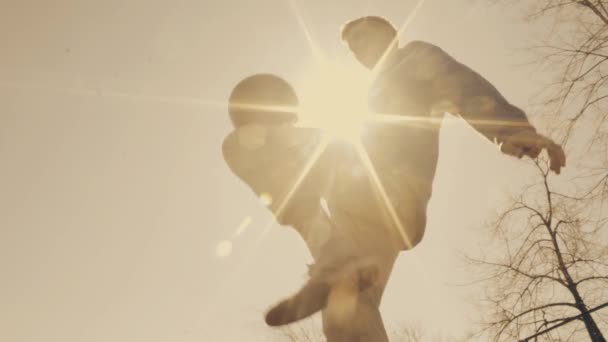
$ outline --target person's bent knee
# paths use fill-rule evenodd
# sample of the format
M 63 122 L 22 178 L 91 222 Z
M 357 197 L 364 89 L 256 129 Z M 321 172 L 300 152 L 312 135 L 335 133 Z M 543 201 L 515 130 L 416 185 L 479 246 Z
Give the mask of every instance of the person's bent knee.
M 418 217 L 414 222 L 409 222 L 403 231 L 397 232 L 399 243 L 400 243 L 399 248 L 402 250 L 409 250 L 413 248 L 419 244 L 423 239 L 425 233 L 426 221 L 426 216 Z
M 425 226 L 422 226 L 417 229 L 416 229 L 414 234 L 412 234 L 412 237 L 410 241 L 410 245 L 409 249 L 413 248 L 419 244 L 423 239 L 425 231 Z

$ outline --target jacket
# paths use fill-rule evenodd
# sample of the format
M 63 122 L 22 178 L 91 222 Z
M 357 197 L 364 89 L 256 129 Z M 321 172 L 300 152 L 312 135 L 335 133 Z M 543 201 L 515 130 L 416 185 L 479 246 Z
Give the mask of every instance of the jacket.
M 374 169 L 376 180 L 364 177 L 359 180 L 355 177 L 337 177 L 334 186 L 332 198 L 333 210 L 341 210 L 384 226 L 394 238 L 400 240 L 402 249 L 408 249 L 420 242 L 425 231 L 427 206 L 432 194 L 432 188 L 439 152 L 439 131 L 445 111 L 460 116 L 487 139 L 498 144 L 502 143 L 506 137 L 522 130 L 535 131 L 523 111 L 509 103 L 494 86 L 473 70 L 457 61 L 440 48 L 425 42 L 413 41 L 398 50 L 388 58 L 374 80 L 370 94 L 370 107 L 378 120 L 373 119 L 366 126 L 362 136 L 362 145 Z M 344 169 L 370 168 L 352 157 L 349 165 L 345 165 Z

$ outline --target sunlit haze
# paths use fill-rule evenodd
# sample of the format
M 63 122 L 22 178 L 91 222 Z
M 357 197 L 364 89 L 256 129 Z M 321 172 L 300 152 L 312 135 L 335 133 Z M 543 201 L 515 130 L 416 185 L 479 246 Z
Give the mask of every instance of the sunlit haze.
M 222 155 L 222 142 L 232 130 L 226 103 L 232 88 L 244 78 L 257 73 L 273 73 L 292 83 L 300 100 L 298 125 L 324 128 L 328 137 L 358 142 L 360 123 L 370 118 L 367 104 L 370 73 L 354 59 L 338 35 L 344 22 L 365 15 L 383 15 L 401 29 L 400 46 L 414 39 L 432 42 L 484 76 L 512 103 L 525 110 L 540 78 L 522 63 L 530 58 L 520 50 L 530 35 L 529 25 L 516 20 L 520 15 L 479 0 L 435 1 L 304 0 L 212 1 L 25 1 L 9 0 L 0 13 L 0 265 L 0 340 L 15 342 L 121 342 L 282 341 L 264 322 L 263 313 L 275 302 L 299 288 L 306 279 L 311 256 L 295 230 L 276 224 L 265 205 L 283 206 L 279 198 L 253 193 L 228 167 Z M 428 211 L 428 223 L 423 243 L 399 256 L 380 306 L 389 330 L 413 324 L 433 333 L 461 336 L 471 329 L 477 315 L 468 287 L 456 286 L 472 279 L 457 258 L 462 250 L 475 251 L 480 242 L 479 228 L 497 211 L 509 191 L 527 182 L 531 173 L 520 160 L 502 155 L 492 144 L 460 119 L 448 118 L 440 131 L 440 156 Z M 398 124 L 435 124 L 402 117 Z
M 302 82 L 300 101 L 300 125 L 305 126 L 317 127 L 324 130 L 330 138 L 343 139 L 352 142 L 357 142 L 360 135 L 363 122 L 371 116 L 367 100 L 371 79 L 369 71 L 351 61 L 334 61 L 332 62 L 319 62 L 305 74 L 306 78 Z

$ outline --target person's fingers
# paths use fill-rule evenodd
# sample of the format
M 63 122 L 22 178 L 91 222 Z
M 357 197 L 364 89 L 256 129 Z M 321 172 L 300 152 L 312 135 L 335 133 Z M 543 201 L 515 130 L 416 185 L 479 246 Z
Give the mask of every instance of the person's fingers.
M 561 167 L 565 167 L 566 163 L 566 159 L 565 154 L 561 146 L 554 143 L 552 143 L 547 149 L 548 154 L 550 159 L 550 169 L 556 173 L 556 174 L 560 174 Z
M 520 158 L 525 155 L 529 156 L 531 158 L 537 158 L 544 148 L 546 148 L 550 161 L 550 170 L 554 171 L 558 175 L 563 167 L 567 164 L 565 154 L 561 146 L 555 143 L 550 139 L 535 133 L 522 133 L 509 137 L 501 146 L 501 151 L 506 154 Z
M 545 145 L 545 141 L 543 137 L 533 132 L 529 132 L 520 132 L 508 137 L 503 143 L 502 151 L 507 154 L 515 156 L 519 158 L 523 157 L 525 155 L 535 158 L 539 155 Z
M 275 305 L 265 314 L 265 321 L 268 326 L 280 326 L 292 323 L 308 317 L 317 312 L 325 308 L 331 288 L 328 283 L 311 280 L 292 297 L 286 299 Z
M 524 150 L 526 155 L 533 159 L 538 157 L 538 156 L 542 150 L 543 146 L 542 146 L 538 144 L 525 148 Z
M 551 170 L 557 174 L 560 174 L 561 170 L 561 165 L 559 161 L 555 160 L 551 160 L 550 165 L 550 170 Z
M 561 147 L 560 149 L 557 145 L 552 144 L 547 147 L 547 153 L 549 157 L 550 163 L 550 170 L 554 171 L 557 175 L 558 173 L 559 175 L 562 164 L 563 164 L 562 155 L 560 152 Z
M 510 141 L 508 141 L 503 143 L 501 147 L 501 151 L 506 154 L 514 156 L 520 158 L 524 155 L 524 150 L 519 146 Z

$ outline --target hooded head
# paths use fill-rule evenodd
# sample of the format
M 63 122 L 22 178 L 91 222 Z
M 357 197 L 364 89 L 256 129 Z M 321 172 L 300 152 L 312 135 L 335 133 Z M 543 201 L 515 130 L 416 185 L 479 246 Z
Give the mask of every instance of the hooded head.
M 369 69 L 373 69 L 381 58 L 386 54 L 390 54 L 398 46 L 397 35 L 397 31 L 393 25 L 384 18 L 376 16 L 367 16 L 350 21 L 343 25 L 341 32 L 342 41 L 346 43 L 356 58 L 360 62 Z
M 235 127 L 253 123 L 266 125 L 293 124 L 297 121 L 297 114 L 298 98 L 293 88 L 287 81 L 273 74 L 256 74 L 242 80 L 235 86 L 230 95 L 229 100 L 229 112 L 232 123 Z

